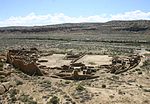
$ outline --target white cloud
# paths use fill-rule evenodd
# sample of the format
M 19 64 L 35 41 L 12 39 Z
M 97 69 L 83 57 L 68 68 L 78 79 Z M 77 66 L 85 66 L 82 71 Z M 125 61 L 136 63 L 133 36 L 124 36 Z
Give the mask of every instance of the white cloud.
M 26 26 L 43 25 L 57 24 L 62 23 L 71 23 L 88 22 L 104 22 L 112 20 L 138 20 L 142 19 L 146 20 L 150 20 L 150 12 L 143 12 L 139 10 L 137 10 L 135 11 L 128 12 L 112 15 L 96 15 L 84 17 L 85 16 L 74 17 L 68 16 L 62 13 L 54 14 L 38 15 L 34 14 L 36 13 L 31 13 L 26 16 L 19 16 L 15 17 L 13 16 L 5 20 L 1 20 L 0 22 L 0 26 Z
M 113 15 L 111 16 L 111 20 L 141 20 L 141 19 L 145 20 L 149 20 L 150 18 L 150 12 L 143 12 L 139 10 L 134 11 L 128 12 L 127 12 L 119 14 Z

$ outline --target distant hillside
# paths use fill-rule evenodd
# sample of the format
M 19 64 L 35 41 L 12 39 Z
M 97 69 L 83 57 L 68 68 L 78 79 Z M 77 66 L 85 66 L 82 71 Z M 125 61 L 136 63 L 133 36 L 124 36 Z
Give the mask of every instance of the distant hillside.
M 150 34 L 150 20 L 137 20 L 133 21 L 111 21 L 104 23 L 73 23 L 59 24 L 55 25 L 37 26 L 33 26 L 29 27 L 21 26 L 3 27 L 0 28 L 0 33 L 41 33 L 62 32 L 66 33 L 71 32 L 86 32 L 101 33 L 106 34 L 117 33 L 115 34 L 124 33 L 137 33 Z

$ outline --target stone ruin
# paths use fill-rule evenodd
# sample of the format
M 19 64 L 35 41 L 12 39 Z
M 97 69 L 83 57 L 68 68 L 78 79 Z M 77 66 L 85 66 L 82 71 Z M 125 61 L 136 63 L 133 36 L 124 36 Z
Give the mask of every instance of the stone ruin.
M 56 74 L 52 75 L 53 78 L 59 78 L 73 80 L 80 80 L 91 79 L 99 77 L 100 76 L 96 76 L 92 73 L 97 71 L 96 70 L 95 68 L 94 70 L 92 66 L 92 68 L 88 67 L 84 64 L 80 62 L 81 63 L 76 63 L 76 61 L 82 58 L 85 54 L 86 53 L 73 53 L 72 51 L 68 53 L 67 53 L 66 57 L 63 59 L 72 60 L 70 64 L 71 65 L 64 65 L 59 68 L 56 69 L 62 70 L 58 73 L 54 73 Z
M 80 73 L 80 71 L 84 71 L 91 72 L 91 73 L 88 74 L 90 74 L 93 72 L 96 72 L 96 69 L 95 68 L 91 66 L 87 66 L 84 64 L 80 62 L 78 63 L 71 63 L 70 65 L 66 65 L 60 66 L 62 67 L 58 69 L 62 71 L 60 72 L 73 72 L 74 70 L 78 70 Z
M 41 72 L 40 67 L 36 62 L 38 62 L 39 54 L 38 50 L 35 48 L 33 48 L 29 50 L 24 49 L 16 50 L 10 50 L 7 52 L 7 56 L 6 58 L 8 59 L 6 59 L 8 63 L 12 65 L 16 68 L 17 68 L 26 74 L 31 75 L 38 75 L 40 76 L 44 74 Z M 84 65 L 86 64 L 80 63 L 76 63 L 74 62 L 84 56 L 84 54 L 81 54 L 77 57 L 73 57 L 73 60 L 70 65 L 64 65 L 60 68 L 61 72 L 54 75 L 59 76 L 64 78 L 62 79 L 72 79 L 72 77 L 75 77 L 75 79 L 87 79 L 94 78 L 97 76 L 93 76 L 93 73 L 91 73 L 95 71 L 90 71 L 92 70 Z M 80 77 L 77 78 L 74 74 L 78 72 L 83 74 L 76 74 Z M 65 76 L 69 75 L 68 78 Z M 42 61 L 43 63 L 43 60 Z M 45 60 L 44 61 L 45 63 Z
M 73 70 L 72 73 L 57 73 L 51 76 L 51 77 L 55 78 L 59 78 L 69 80 L 81 80 L 92 79 L 100 77 L 92 74 L 87 74 L 83 73 L 81 74 L 80 72 L 80 75 L 78 70 Z
M 95 76 L 94 72 L 96 72 L 96 69 L 93 69 L 93 67 L 91 68 L 86 66 L 85 64 L 81 63 L 73 63 L 69 65 L 63 65 L 61 68 L 61 72 L 57 73 L 51 76 L 54 78 L 59 78 L 71 80 L 83 80 L 97 78 L 100 76 Z
M 80 59 L 84 56 L 85 56 L 85 53 L 74 53 L 71 51 L 72 52 L 68 52 L 66 56 L 63 58 L 67 60 L 72 60 L 71 63 L 75 63 L 76 61 Z
M 7 62 L 14 66 L 16 68 L 17 68 L 23 72 L 29 75 L 39 75 L 39 76 L 43 75 L 43 74 L 40 69 L 40 68 L 36 63 L 40 55 L 38 50 L 35 48 L 33 48 L 29 50 L 24 49 L 18 50 L 9 50 L 7 53 Z M 94 75 L 97 70 L 93 67 L 89 67 L 82 63 L 76 63 L 76 59 L 77 60 L 84 56 L 85 54 L 81 53 L 78 57 L 73 57 L 73 61 L 69 64 L 71 65 L 64 65 L 59 68 L 60 72 L 53 75 L 52 77 L 54 77 L 66 79 L 89 79 L 99 77 Z M 108 69 L 107 71 L 111 73 L 117 74 L 122 73 L 137 66 L 140 62 L 141 60 L 141 56 L 137 55 L 133 55 L 129 56 L 125 56 L 121 57 L 122 56 L 116 57 L 115 56 L 112 60 L 112 64 L 108 65 L 102 65 L 100 66 Z M 41 60 L 44 61 L 45 63 L 45 60 Z M 79 77 L 76 77 L 77 76 Z
M 16 68 L 17 68 L 26 74 L 31 75 L 39 75 L 39 76 L 43 75 L 41 71 L 37 65 L 36 66 L 36 61 L 38 57 L 38 50 L 36 48 L 32 48 L 29 50 L 22 49 L 20 50 L 9 50 L 7 53 L 7 62 L 12 65 Z
M 116 74 L 119 74 L 124 72 L 135 67 L 139 64 L 141 60 L 141 56 L 139 55 L 130 55 L 132 56 L 124 57 L 114 57 L 112 60 L 112 64 L 108 65 L 101 65 L 101 67 L 105 67 L 105 68 L 109 69 L 108 72 Z

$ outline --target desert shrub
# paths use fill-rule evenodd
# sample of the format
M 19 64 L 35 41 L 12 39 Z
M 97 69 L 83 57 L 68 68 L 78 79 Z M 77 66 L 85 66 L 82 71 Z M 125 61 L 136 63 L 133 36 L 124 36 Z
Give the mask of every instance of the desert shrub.
M 34 99 L 28 95 L 26 95 L 22 94 L 19 98 L 19 100 L 25 103 L 26 104 L 37 104 L 37 102 L 32 100 Z
M 104 84 L 102 84 L 102 88 L 106 88 L 106 85 Z
M 27 102 L 29 98 L 29 95 L 25 95 L 23 94 L 19 97 L 19 101 L 20 100 L 23 102 Z
M 150 89 L 143 89 L 144 92 L 150 92 Z
M 142 65 L 141 68 L 146 70 L 149 71 L 150 69 L 150 59 L 147 60 L 146 59 L 143 63 L 143 67 Z
M 47 80 L 45 80 L 43 81 L 38 82 L 41 84 L 50 84 L 51 86 L 51 81 Z
M 0 76 L 0 82 L 2 83 L 3 82 L 7 82 L 8 81 L 7 77 L 3 76 Z
M 65 81 L 65 85 L 66 84 L 72 83 L 69 81 Z
M 59 100 L 60 100 L 57 96 L 53 96 L 50 100 L 50 101 L 46 103 L 48 104 L 59 104 Z
M 141 71 L 141 69 L 137 68 L 136 67 L 135 71 Z
M 150 58 L 149 60 L 145 60 L 143 63 L 143 66 L 147 66 L 150 65 Z
M 9 95 L 10 97 L 10 102 L 14 102 L 18 100 L 17 99 L 16 96 L 19 91 L 20 90 L 15 89 L 11 89 L 7 92 L 11 95 Z
M 45 80 L 39 83 L 42 85 L 40 86 L 46 88 L 51 87 L 51 81 L 47 80 Z
M 76 88 L 77 91 L 82 91 L 86 89 L 81 85 L 79 84 Z
M 138 74 L 142 74 L 142 71 L 139 71 Z
M 23 83 L 23 82 L 19 80 L 15 80 L 17 86 L 18 85 L 22 85 Z
M 18 90 L 16 89 L 13 89 L 9 90 L 10 97 L 11 97 L 15 96 L 18 92 Z
M 51 81 L 47 80 L 46 80 L 43 82 L 51 85 Z
M 3 66 L 3 63 L 1 61 L 0 63 L 0 68 L 4 67 Z

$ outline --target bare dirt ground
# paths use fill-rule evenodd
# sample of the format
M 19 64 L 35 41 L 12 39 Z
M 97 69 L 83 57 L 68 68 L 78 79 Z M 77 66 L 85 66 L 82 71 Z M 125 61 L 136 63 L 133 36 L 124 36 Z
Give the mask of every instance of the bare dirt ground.
M 64 60 L 65 54 L 54 54 L 50 56 L 45 56 L 38 59 L 41 60 L 48 60 L 48 62 L 39 63 L 42 65 L 44 65 L 50 67 L 61 67 L 63 65 L 69 65 L 71 61 L 72 60 Z
M 97 66 L 103 65 L 106 64 L 106 65 L 111 64 L 111 61 L 112 57 L 110 57 L 107 55 L 85 55 L 85 56 L 78 60 L 77 63 L 81 62 L 87 65 L 92 65 L 90 64 Z M 65 55 L 63 54 L 54 54 L 50 56 L 44 56 L 38 59 L 41 60 L 48 60 L 48 62 L 43 62 L 39 64 L 44 65 L 50 67 L 57 67 L 55 66 L 60 67 L 63 65 L 69 65 L 71 61 L 72 60 L 67 60 L 63 59 L 65 58 Z

